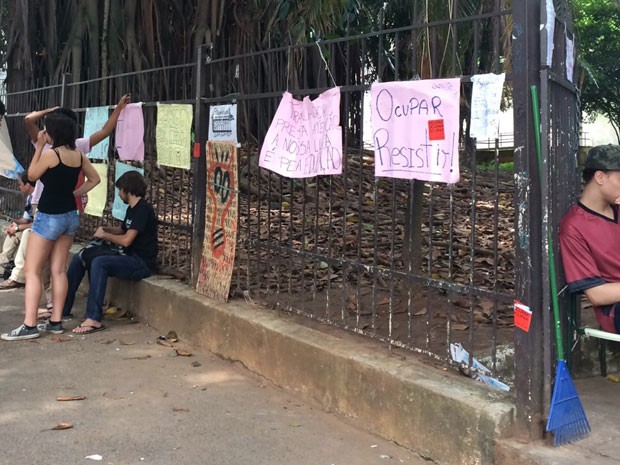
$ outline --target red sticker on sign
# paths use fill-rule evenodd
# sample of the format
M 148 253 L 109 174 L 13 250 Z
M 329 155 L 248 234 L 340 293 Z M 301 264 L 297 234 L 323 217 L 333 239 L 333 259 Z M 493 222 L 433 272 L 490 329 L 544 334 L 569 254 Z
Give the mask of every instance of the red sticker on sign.
M 516 300 L 514 302 L 514 323 L 517 328 L 521 329 L 526 332 L 529 332 L 532 317 L 532 313 L 528 306 L 525 305 Z
M 432 120 L 428 121 L 429 140 L 433 141 L 434 140 L 445 140 L 444 120 L 442 119 L 440 120 Z

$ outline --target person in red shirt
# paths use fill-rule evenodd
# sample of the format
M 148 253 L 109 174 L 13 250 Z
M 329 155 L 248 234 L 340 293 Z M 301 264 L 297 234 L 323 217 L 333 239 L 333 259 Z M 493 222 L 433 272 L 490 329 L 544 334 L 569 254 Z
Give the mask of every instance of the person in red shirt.
M 620 227 L 618 214 L 620 199 L 620 145 L 604 145 L 592 148 L 588 153 L 582 175 L 584 186 L 580 199 L 561 220 L 559 232 L 559 244 L 569 292 L 584 293 L 593 306 L 597 320 L 602 330 L 613 333 L 620 333 Z

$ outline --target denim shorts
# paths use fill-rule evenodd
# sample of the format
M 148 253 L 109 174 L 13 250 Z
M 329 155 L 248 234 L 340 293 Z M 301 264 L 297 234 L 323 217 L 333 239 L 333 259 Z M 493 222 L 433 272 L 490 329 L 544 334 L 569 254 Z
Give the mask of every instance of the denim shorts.
M 74 236 L 79 226 L 79 216 L 77 211 L 73 211 L 61 214 L 47 214 L 40 211 L 36 213 L 32 228 L 32 232 L 47 240 L 54 241 L 63 235 Z

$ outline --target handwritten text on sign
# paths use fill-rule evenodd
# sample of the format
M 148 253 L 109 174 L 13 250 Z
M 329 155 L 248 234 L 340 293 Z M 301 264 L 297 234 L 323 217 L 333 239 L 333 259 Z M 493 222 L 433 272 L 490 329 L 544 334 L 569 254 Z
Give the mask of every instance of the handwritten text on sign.
M 340 88 L 333 88 L 321 94 L 312 102 L 307 96 L 302 101 L 296 100 L 287 91 L 283 96 L 270 127 L 266 134 L 259 158 L 259 165 L 286 177 L 293 178 L 304 178 L 325 175 L 342 174 L 342 130 L 339 125 L 340 113 Z
M 371 86 L 371 116 L 375 157 L 375 176 L 454 183 L 459 181 L 459 156 L 458 158 L 460 79 L 450 79 L 376 83 Z

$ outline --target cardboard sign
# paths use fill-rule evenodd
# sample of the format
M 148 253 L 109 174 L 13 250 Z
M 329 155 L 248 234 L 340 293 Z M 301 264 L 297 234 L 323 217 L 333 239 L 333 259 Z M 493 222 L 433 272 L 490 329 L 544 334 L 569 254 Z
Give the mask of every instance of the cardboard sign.
M 238 168 L 236 146 L 234 142 L 222 142 L 208 141 L 207 146 L 207 197 L 206 202 L 205 233 L 202 257 L 196 287 L 196 291 L 201 294 L 224 302 L 228 300 L 235 256 L 237 231 L 238 193 L 238 180 L 237 176 Z
M 514 323 L 516 327 L 526 332 L 529 332 L 532 317 L 532 313 L 529 307 L 521 303 L 517 299 L 514 302 Z
M 371 88 L 371 117 L 375 158 L 375 176 L 384 177 L 455 183 L 459 181 L 459 125 L 460 79 L 447 79 L 374 83 Z

